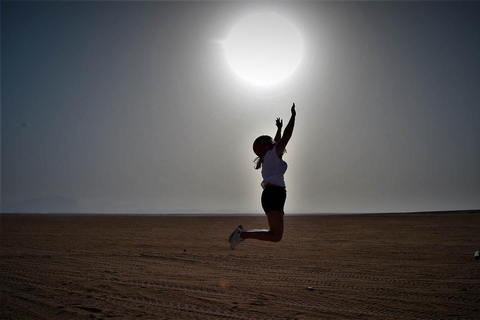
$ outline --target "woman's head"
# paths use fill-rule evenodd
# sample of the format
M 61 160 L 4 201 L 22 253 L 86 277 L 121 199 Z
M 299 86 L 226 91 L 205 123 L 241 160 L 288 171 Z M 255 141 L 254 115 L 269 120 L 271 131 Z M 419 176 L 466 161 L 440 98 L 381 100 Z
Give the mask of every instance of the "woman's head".
M 262 135 L 255 140 L 253 144 L 253 150 L 255 154 L 259 157 L 261 157 L 269 150 L 273 148 L 274 144 L 273 140 L 270 136 L 266 135 Z

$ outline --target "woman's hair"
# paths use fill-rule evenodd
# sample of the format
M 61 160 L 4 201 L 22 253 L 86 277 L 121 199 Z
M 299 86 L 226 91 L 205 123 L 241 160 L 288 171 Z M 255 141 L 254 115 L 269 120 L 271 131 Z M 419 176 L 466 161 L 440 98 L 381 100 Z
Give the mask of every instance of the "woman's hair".
M 273 143 L 273 139 L 269 136 L 267 135 L 263 135 L 261 136 L 260 136 L 254 141 L 253 146 L 253 150 L 254 152 L 257 156 L 254 161 L 255 165 L 255 169 L 257 170 L 261 168 L 263 163 L 263 159 L 265 154 L 259 154 L 260 151 L 257 149 L 266 141 Z
M 273 138 L 267 135 L 263 135 L 261 136 L 260 136 L 254 141 L 253 146 L 253 150 L 256 155 L 260 157 L 262 156 L 262 155 L 258 149 L 261 145 L 267 142 L 269 143 L 273 143 Z
M 263 164 L 264 156 L 263 154 L 263 156 L 259 157 L 261 156 L 255 158 L 254 160 L 255 166 L 253 167 L 257 170 L 261 168 Z
M 254 152 L 257 156 L 254 160 L 255 166 L 253 167 L 257 170 L 261 168 L 263 164 L 264 160 L 264 157 L 266 153 L 264 153 L 260 155 L 258 150 L 257 149 L 258 145 L 262 143 L 266 140 L 267 140 L 272 143 L 275 144 L 275 143 L 271 137 L 267 135 L 263 135 L 259 137 L 254 141 L 253 148 Z M 286 151 L 285 149 L 281 156 L 279 157 L 281 158 Z

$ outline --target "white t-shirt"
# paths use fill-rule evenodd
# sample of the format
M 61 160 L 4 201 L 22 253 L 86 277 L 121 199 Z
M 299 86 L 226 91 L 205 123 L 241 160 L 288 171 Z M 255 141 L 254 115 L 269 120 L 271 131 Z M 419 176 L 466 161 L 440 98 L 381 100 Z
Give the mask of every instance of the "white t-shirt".
M 278 157 L 276 153 L 276 146 L 270 150 L 265 154 L 262 167 L 262 174 L 263 180 L 261 184 L 263 188 L 269 183 L 274 185 L 279 186 L 285 187 L 284 175 L 287 169 L 287 163 Z

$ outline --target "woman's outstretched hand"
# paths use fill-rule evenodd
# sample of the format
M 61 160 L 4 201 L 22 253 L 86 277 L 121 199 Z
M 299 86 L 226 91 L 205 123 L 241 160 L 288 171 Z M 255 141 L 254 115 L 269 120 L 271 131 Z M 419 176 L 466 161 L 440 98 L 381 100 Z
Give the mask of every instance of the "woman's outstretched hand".
M 276 125 L 278 129 L 281 129 L 283 125 L 283 120 L 279 118 L 276 118 Z
M 294 102 L 291 108 L 291 110 L 292 116 L 296 116 L 295 104 Z

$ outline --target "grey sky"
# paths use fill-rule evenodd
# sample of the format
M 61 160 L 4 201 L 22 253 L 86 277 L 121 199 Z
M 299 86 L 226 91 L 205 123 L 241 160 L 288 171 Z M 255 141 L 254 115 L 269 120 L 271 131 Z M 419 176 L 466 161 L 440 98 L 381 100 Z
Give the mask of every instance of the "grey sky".
M 1 171 L 2 211 L 8 211 L 13 203 L 40 198 L 69 198 L 86 207 L 88 212 L 260 212 L 261 173 L 253 169 L 252 141 L 261 134 L 275 135 L 275 117 L 288 119 L 291 103 L 296 102 L 298 114 L 295 131 L 284 159 L 290 164 L 286 176 L 288 195 L 286 209 L 288 213 L 313 212 L 366 212 L 479 209 L 480 200 L 480 3 L 470 2 L 143 2 L 1 2 Z M 255 87 L 242 82 L 229 69 L 220 42 L 238 20 L 260 10 L 278 12 L 295 24 L 303 35 L 305 55 L 297 72 L 283 84 L 267 88 Z

